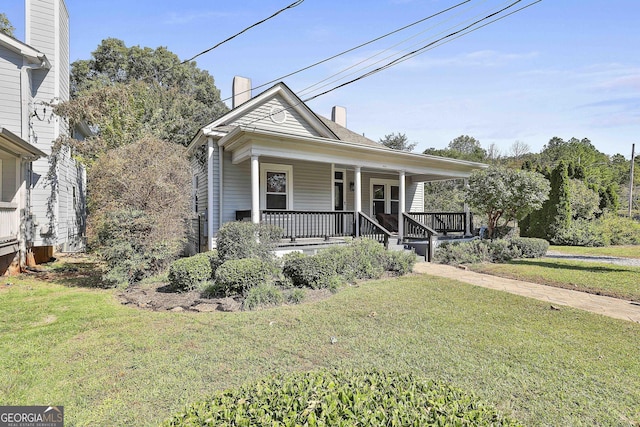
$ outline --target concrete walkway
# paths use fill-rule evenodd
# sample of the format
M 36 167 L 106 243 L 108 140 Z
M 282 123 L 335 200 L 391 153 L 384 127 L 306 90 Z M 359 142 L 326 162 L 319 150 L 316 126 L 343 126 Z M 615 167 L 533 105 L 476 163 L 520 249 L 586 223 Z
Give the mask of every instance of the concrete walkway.
M 433 263 L 420 262 L 415 265 L 414 272 L 427 274 L 451 279 L 470 284 L 507 292 L 548 302 L 552 305 L 565 305 L 619 319 L 640 323 L 640 304 L 606 296 L 602 296 L 527 282 L 478 273 L 452 266 Z

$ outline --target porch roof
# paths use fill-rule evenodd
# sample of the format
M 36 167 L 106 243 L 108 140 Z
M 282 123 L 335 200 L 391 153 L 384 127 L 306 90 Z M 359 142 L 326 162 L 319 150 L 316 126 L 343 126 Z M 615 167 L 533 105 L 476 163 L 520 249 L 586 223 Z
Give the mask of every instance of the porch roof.
M 237 164 L 249 159 L 253 156 L 263 156 L 328 163 L 349 166 L 358 166 L 362 168 L 390 172 L 404 171 L 414 181 L 433 181 L 468 177 L 472 171 L 489 167 L 486 164 L 423 154 L 410 153 L 391 149 L 381 145 L 375 146 L 342 140 L 337 140 L 323 137 L 303 136 L 250 127 L 239 126 L 218 140 L 218 144 L 232 153 L 232 163 Z
M 22 157 L 30 160 L 34 160 L 38 158 L 47 156 L 45 153 L 5 128 L 0 126 L 0 149 L 10 154 L 15 157 Z

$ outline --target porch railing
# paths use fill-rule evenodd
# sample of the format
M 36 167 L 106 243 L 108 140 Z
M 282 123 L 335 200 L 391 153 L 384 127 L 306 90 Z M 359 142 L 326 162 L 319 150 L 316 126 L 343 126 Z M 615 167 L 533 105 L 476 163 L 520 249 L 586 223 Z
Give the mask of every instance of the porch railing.
M 428 241 L 428 247 L 425 253 L 426 260 L 432 262 L 435 245 L 435 238 L 438 234 L 435 230 L 418 221 L 411 216 L 412 214 L 403 213 L 404 229 L 404 234 L 403 238 L 406 240 L 417 240 Z
M 355 212 L 351 211 L 292 211 L 284 210 L 280 211 L 272 210 L 265 210 L 261 212 L 261 223 L 273 225 L 282 228 L 284 231 L 283 238 L 289 238 L 293 242 L 298 238 L 323 238 L 327 240 L 331 237 L 338 237 L 351 236 L 355 235 Z
M 382 244 L 383 244 L 385 248 L 388 248 L 389 242 L 389 238 L 391 237 L 391 233 L 379 224 L 373 220 L 365 214 L 360 212 L 358 215 L 359 221 L 359 228 L 360 236 L 370 238 L 377 241 Z
M 466 214 L 457 212 L 445 212 L 441 213 L 423 212 L 411 212 L 409 215 L 415 220 L 424 225 L 440 233 L 445 234 L 449 232 L 466 232 Z M 473 225 L 473 217 L 470 212 L 470 219 L 469 223 Z

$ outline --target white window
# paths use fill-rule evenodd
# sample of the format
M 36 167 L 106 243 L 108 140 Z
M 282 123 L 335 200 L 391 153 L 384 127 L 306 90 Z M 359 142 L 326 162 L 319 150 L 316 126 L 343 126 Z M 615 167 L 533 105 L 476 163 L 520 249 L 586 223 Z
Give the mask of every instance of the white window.
M 261 189 L 261 208 L 268 210 L 292 210 L 293 206 L 292 194 L 293 180 L 292 165 L 287 165 L 263 163 L 261 166 L 261 177 L 260 181 Z
M 399 181 L 395 180 L 388 180 L 371 178 L 371 211 L 373 218 L 377 213 L 398 214 L 399 212 Z

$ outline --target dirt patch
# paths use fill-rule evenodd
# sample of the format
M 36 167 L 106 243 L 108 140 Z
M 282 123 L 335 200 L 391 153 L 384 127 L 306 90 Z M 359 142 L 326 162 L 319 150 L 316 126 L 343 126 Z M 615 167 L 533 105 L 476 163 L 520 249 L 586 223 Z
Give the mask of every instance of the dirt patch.
M 166 311 L 181 312 L 185 311 L 196 312 L 212 312 L 216 311 L 231 312 L 242 311 L 242 297 L 210 298 L 202 298 L 200 291 L 178 292 L 172 292 L 167 289 L 167 285 L 162 283 L 151 286 L 134 286 L 117 294 L 118 300 L 123 304 L 154 311 Z M 332 294 L 329 290 L 325 289 L 314 290 L 305 288 L 305 297 L 302 303 L 308 303 L 328 299 Z

